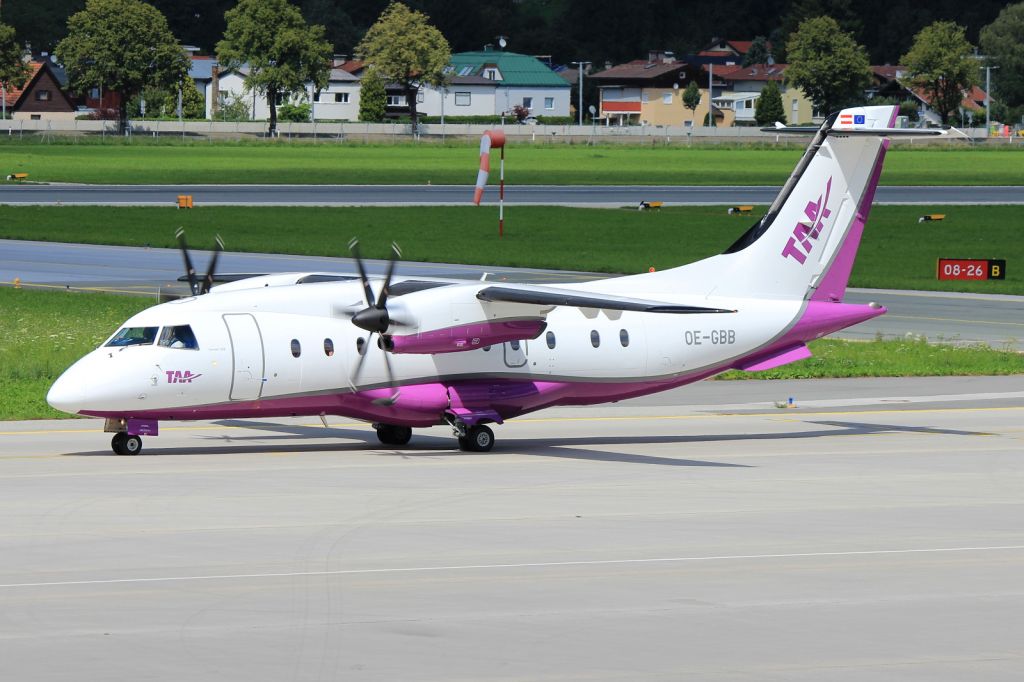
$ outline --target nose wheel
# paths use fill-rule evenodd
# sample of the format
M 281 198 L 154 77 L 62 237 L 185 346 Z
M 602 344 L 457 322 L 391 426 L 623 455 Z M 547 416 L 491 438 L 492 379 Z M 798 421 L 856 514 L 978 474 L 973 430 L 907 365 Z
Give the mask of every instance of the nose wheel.
M 111 444 L 113 450 L 115 454 L 124 456 L 137 455 L 141 452 L 142 446 L 142 441 L 140 436 L 136 435 L 130 435 L 124 432 L 119 432 L 114 435 Z

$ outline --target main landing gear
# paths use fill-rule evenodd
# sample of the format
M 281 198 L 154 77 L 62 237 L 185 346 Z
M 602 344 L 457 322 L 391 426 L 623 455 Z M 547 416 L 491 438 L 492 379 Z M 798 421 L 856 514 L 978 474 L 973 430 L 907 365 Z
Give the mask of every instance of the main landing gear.
M 136 435 L 130 435 L 125 432 L 118 432 L 113 437 L 111 444 L 113 450 L 115 454 L 124 456 L 131 455 L 138 455 L 142 449 L 142 441 L 140 436 Z
M 387 445 L 405 445 L 410 441 L 412 433 L 412 429 L 408 427 L 388 424 L 377 423 L 373 424 L 378 438 L 381 443 Z

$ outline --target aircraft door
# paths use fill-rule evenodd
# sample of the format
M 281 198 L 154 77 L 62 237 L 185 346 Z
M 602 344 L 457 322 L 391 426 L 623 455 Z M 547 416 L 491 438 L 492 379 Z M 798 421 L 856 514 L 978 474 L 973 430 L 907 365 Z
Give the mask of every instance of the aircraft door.
M 507 367 L 517 368 L 524 366 L 527 362 L 527 340 L 518 340 L 504 343 L 504 361 Z
M 259 327 L 253 315 L 249 314 L 227 314 L 223 316 L 228 329 L 231 342 L 233 363 L 232 382 L 229 396 L 231 400 L 255 400 L 260 398 L 263 385 L 265 365 L 263 342 Z

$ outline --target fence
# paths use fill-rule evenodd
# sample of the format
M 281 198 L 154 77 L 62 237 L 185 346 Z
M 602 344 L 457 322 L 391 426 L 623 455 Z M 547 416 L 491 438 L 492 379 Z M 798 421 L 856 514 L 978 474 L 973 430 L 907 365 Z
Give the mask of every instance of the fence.
M 599 143 L 666 144 L 764 143 L 769 144 L 796 142 L 792 138 L 752 127 L 694 127 L 570 125 L 523 125 L 512 123 L 501 126 L 507 137 L 517 142 L 589 144 Z M 451 139 L 478 140 L 484 131 L 497 126 L 476 124 L 420 124 L 418 135 L 414 135 L 409 123 L 320 122 L 304 123 L 278 122 L 278 138 L 322 141 L 326 142 L 405 143 L 412 141 L 445 141 Z M 264 121 L 238 122 L 145 120 L 129 121 L 128 137 L 181 137 L 187 139 L 266 139 L 268 124 Z M 96 120 L 18 120 L 0 120 L 0 133 L 10 137 L 83 136 L 118 137 L 117 122 Z M 1018 134 L 1007 137 L 987 137 L 985 128 L 971 128 L 963 131 L 972 141 L 993 144 L 1024 143 L 1024 137 Z M 937 141 L 943 143 L 964 139 L 957 135 Z M 906 144 L 926 144 L 924 139 L 901 141 Z

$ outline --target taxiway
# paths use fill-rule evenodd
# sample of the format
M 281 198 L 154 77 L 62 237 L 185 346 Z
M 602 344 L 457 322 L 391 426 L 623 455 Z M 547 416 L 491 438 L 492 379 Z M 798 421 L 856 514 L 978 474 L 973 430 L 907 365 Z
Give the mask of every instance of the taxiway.
M 332 417 L 326 429 L 316 419 L 164 425 L 139 457 L 114 457 L 96 421 L 0 423 L 0 679 L 69 680 L 556 680 L 700 679 L 705 680 L 1017 680 L 1024 662 L 1024 389 L 1018 377 L 787 382 L 710 382 L 613 406 L 548 410 L 498 427 L 498 449 L 489 454 L 459 453 L 442 427 L 417 433 L 404 449 L 381 448 L 367 426 Z M 777 409 L 792 396 L 797 408 Z

